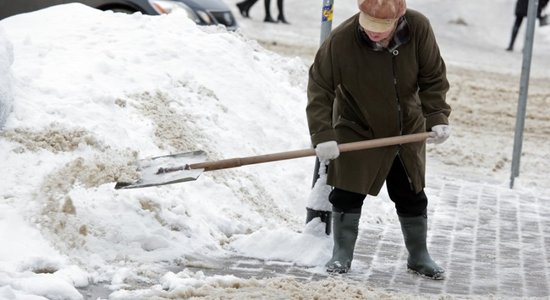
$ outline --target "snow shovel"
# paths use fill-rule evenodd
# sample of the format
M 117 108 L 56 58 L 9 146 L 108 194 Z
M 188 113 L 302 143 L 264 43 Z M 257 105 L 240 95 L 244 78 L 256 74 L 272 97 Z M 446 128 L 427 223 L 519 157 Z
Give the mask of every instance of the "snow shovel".
M 136 161 L 137 170 L 140 174 L 140 178 L 133 182 L 117 182 L 114 189 L 124 189 L 148 187 L 196 180 L 204 171 L 210 171 L 237 167 L 254 164 L 284 160 L 306 157 L 316 155 L 314 149 L 309 148 L 305 149 L 254 156 L 238 158 L 234 158 L 215 161 L 206 161 L 206 153 L 200 150 L 191 152 L 155 157 Z M 342 144 L 338 145 L 340 152 L 347 152 L 408 143 L 424 141 L 433 133 L 425 132 L 415 134 L 368 140 Z

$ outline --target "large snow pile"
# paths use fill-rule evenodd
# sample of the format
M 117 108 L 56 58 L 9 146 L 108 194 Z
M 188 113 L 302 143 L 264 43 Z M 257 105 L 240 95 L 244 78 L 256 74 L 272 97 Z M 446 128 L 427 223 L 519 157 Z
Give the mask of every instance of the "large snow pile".
M 184 265 L 199 255 L 223 255 L 237 235 L 257 231 L 261 228 L 278 228 L 291 234 L 302 227 L 311 176 L 312 158 L 202 174 L 197 182 L 136 190 L 113 190 L 114 182 L 136 177 L 132 162 L 140 158 L 202 149 L 213 159 L 270 153 L 310 147 L 304 115 L 306 67 L 300 59 L 288 59 L 264 50 L 255 42 L 220 28 L 200 28 L 183 16 L 176 14 L 158 17 L 105 13 L 74 3 L 7 19 L 1 22 L 14 45 L 15 59 L 14 68 L 18 83 L 14 110 L 0 138 L 2 180 L 0 184 L 0 235 L 3 241 L 0 251 L 0 286 L 9 285 L 12 293 L 29 293 L 47 297 L 63 282 L 70 288 L 61 295 L 75 299 L 75 287 L 98 281 L 107 281 L 122 287 L 129 282 L 146 281 L 163 275 L 161 263 Z M 329 239 L 313 235 L 294 242 L 305 244 L 319 243 L 319 253 L 311 253 L 300 263 L 321 264 L 326 260 Z M 270 245 L 256 245 L 261 249 Z

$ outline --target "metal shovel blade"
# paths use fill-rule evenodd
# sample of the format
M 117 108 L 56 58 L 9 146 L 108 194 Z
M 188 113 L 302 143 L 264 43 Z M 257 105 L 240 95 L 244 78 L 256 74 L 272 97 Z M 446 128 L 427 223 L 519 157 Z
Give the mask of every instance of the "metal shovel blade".
M 137 170 L 141 176 L 136 182 L 117 182 L 114 189 L 126 189 L 147 187 L 170 184 L 195 180 L 203 173 L 204 169 L 196 169 L 184 168 L 188 165 L 205 161 L 208 155 L 202 150 L 197 151 L 161 156 L 144 159 L 136 161 Z

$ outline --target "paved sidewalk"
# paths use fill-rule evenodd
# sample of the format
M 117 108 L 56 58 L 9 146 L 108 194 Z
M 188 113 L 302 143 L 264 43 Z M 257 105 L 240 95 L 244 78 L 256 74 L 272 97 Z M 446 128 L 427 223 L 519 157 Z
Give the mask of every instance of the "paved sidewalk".
M 461 297 L 476 296 L 486 296 L 496 298 L 513 298 L 536 297 L 550 299 L 550 195 L 532 195 L 486 184 L 462 182 L 454 185 L 451 180 L 441 182 L 441 186 L 429 186 L 430 195 L 434 195 L 441 200 L 429 203 L 429 247 L 432 257 L 446 270 L 447 280 L 437 281 L 425 279 L 407 272 L 405 266 L 407 257 L 399 224 L 370 224 L 361 227 L 352 271 L 344 276 L 349 279 L 380 289 L 402 293 L 419 294 L 447 294 Z M 305 280 L 315 280 L 326 278 L 326 274 L 315 274 L 302 267 L 283 262 L 264 261 L 236 256 L 233 260 L 219 262 L 218 267 L 201 271 L 208 275 L 217 274 L 231 274 L 243 278 L 255 277 L 260 278 L 280 276 L 290 276 Z

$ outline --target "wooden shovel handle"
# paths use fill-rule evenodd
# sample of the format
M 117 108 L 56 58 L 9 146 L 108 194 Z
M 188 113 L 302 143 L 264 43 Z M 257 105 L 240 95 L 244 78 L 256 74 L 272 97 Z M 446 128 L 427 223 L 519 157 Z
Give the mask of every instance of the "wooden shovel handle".
M 198 163 L 187 165 L 185 169 L 203 169 L 207 171 L 217 170 L 238 167 L 246 165 L 285 160 L 311 156 L 315 156 L 316 154 L 314 149 L 308 149 L 296 150 L 255 156 L 227 159 L 222 160 Z M 419 133 L 407 135 L 384 138 L 348 143 L 338 145 L 340 152 L 348 152 L 367 149 L 423 141 L 432 135 L 428 132 L 423 133 Z

